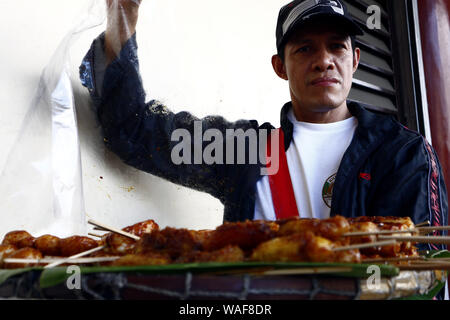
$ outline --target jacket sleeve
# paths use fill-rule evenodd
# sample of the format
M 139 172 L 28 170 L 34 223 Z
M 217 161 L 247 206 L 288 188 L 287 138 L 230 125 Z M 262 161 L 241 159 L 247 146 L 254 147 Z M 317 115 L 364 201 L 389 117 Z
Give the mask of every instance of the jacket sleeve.
M 429 143 L 422 137 L 417 135 L 415 138 L 410 140 L 406 143 L 396 152 L 392 162 L 383 164 L 390 168 L 382 181 L 378 186 L 376 194 L 370 204 L 371 215 L 390 216 L 410 216 L 415 224 L 426 221 L 430 221 L 432 226 L 438 226 L 447 225 L 448 219 L 448 206 L 447 193 L 441 166 L 435 151 Z M 444 245 L 428 245 L 429 249 L 438 250 L 444 249 Z M 421 249 L 426 246 L 420 245 Z
M 208 193 L 224 202 L 226 189 L 231 183 L 228 171 L 229 167 L 219 161 L 208 164 L 199 157 L 209 142 L 193 143 L 199 140 L 208 129 L 212 129 L 214 133 L 219 133 L 224 137 L 226 129 L 256 129 L 259 124 L 255 121 L 245 121 L 229 122 L 218 116 L 211 116 L 199 119 L 187 112 L 174 113 L 158 101 L 153 100 L 147 103 L 139 71 L 139 65 L 137 53 L 136 33 L 123 48 L 119 57 L 108 66 L 104 72 L 104 81 L 99 81 L 102 71 L 96 72 L 95 68 L 99 63 L 95 54 L 99 47 L 103 48 L 104 36 L 102 35 L 95 40 L 83 61 L 80 67 L 80 76 L 82 84 L 88 88 L 96 110 L 98 118 L 103 130 L 106 146 L 120 157 L 126 164 L 184 186 Z M 174 155 L 188 160 L 181 163 L 173 160 Z M 180 142 L 187 148 L 180 149 Z M 103 83 L 101 89 L 97 88 L 99 83 Z M 173 136 L 178 137 L 172 141 Z M 177 151 L 173 153 L 175 146 Z

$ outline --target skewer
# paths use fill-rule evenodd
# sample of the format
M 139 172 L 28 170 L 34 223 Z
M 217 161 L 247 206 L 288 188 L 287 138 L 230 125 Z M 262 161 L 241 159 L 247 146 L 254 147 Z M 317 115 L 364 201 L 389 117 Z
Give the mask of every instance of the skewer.
M 350 236 L 348 237 L 357 236 L 361 236 L 380 235 L 396 234 L 411 233 L 415 233 L 417 232 L 416 229 L 409 229 L 407 230 L 398 230 L 394 231 L 388 230 L 384 230 L 368 232 L 352 232 L 343 234 L 342 236 Z
M 111 227 L 105 225 L 98 222 L 92 220 L 88 220 L 88 223 L 99 227 L 112 232 L 120 234 L 138 241 L 139 240 L 141 238 L 135 235 L 118 229 Z
M 400 237 L 398 236 L 387 236 L 381 235 L 377 238 L 385 240 L 394 240 L 402 242 L 412 242 L 423 243 L 442 244 L 450 244 L 450 237 L 440 236 L 409 236 Z
M 50 268 L 55 267 L 59 265 L 64 263 L 69 262 L 72 260 L 83 257 L 95 252 L 100 251 L 106 247 L 107 246 L 102 246 L 95 248 L 78 254 L 65 258 L 64 258 L 49 264 L 44 267 L 45 268 Z
M 101 238 L 104 236 L 94 233 L 89 233 L 87 234 L 95 237 Z
M 430 226 L 431 224 L 431 222 L 427 220 L 427 221 L 422 222 L 415 225 L 416 229 L 418 227 L 426 226 Z
M 372 263 L 385 262 L 389 263 L 394 262 L 415 261 L 419 260 L 426 261 L 426 258 L 422 256 L 413 256 L 409 257 L 393 258 L 388 258 L 370 259 L 366 259 L 362 260 L 362 263 Z
M 436 231 L 446 231 L 450 230 L 450 226 L 432 226 L 430 227 L 423 227 L 415 228 L 421 233 L 426 233 Z
M 424 234 L 429 233 L 435 231 L 443 231 L 450 230 L 450 226 L 436 226 L 432 227 L 419 227 L 414 229 L 400 230 L 385 230 L 366 232 L 352 232 L 343 234 L 342 236 L 359 236 L 381 235 L 396 234 L 401 234 L 408 233 L 417 234 L 415 233 Z
M 438 263 L 434 264 L 426 264 L 406 265 L 401 265 L 395 266 L 401 270 L 416 270 L 420 271 L 429 270 L 450 270 L 450 264 L 441 264 Z
M 2 261 L 5 263 L 27 263 L 32 264 L 51 263 L 56 262 L 61 260 L 61 258 L 53 258 L 31 259 L 9 258 L 7 258 Z M 103 262 L 114 261 L 121 257 L 91 257 L 89 258 L 83 258 L 73 259 L 69 262 L 75 264 L 86 264 L 99 262 Z
M 103 231 L 108 232 L 109 230 L 102 228 L 98 227 L 94 227 L 93 230 L 99 231 Z
M 389 239 L 391 240 L 368 243 L 352 245 L 334 248 L 333 247 L 332 251 L 343 251 L 356 249 L 367 248 L 375 247 L 379 246 L 383 246 L 392 245 L 396 243 L 396 240 L 394 239 Z
M 450 261 L 439 261 L 441 260 L 434 261 L 434 259 L 429 259 L 431 260 L 419 261 L 415 261 L 414 264 L 435 264 L 450 265 Z

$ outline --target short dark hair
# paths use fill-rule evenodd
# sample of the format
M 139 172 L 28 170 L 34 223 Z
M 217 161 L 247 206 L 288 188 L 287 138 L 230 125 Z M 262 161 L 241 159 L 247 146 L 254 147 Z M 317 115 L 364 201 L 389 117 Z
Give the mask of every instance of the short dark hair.
M 285 55 L 284 48 L 285 50 L 285 45 L 281 47 L 277 54 L 279 56 L 283 63 L 285 62 Z M 356 36 L 352 35 L 348 36 L 350 37 L 352 49 L 353 54 L 355 54 L 356 44 Z

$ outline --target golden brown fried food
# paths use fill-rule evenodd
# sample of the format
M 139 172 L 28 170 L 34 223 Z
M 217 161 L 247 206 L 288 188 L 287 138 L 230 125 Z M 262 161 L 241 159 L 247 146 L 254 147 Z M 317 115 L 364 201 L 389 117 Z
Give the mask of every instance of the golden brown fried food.
M 60 252 L 62 257 L 68 257 L 83 252 L 90 250 L 99 246 L 99 242 L 93 239 L 87 237 L 79 236 L 74 236 L 66 238 L 60 240 Z
M 228 245 L 237 246 L 244 250 L 251 250 L 261 243 L 269 240 L 275 237 L 279 229 L 279 225 L 275 222 L 265 221 L 244 221 L 246 222 L 225 223 L 214 230 L 206 240 L 204 244 L 204 249 L 208 251 L 213 251 L 228 246 Z
M 283 262 L 291 262 L 308 261 L 308 258 L 305 249 L 307 242 L 315 235 L 311 232 L 292 234 L 288 236 L 274 238 L 268 241 L 262 243 L 254 249 L 250 258 L 251 261 L 268 262 L 274 262 L 278 261 Z
M 31 235 L 26 231 L 21 230 L 17 231 L 13 231 L 6 234 L 3 240 L 2 244 L 5 245 L 13 245 L 17 247 L 18 248 L 33 247 L 35 239 L 32 235 Z
M 188 252 L 182 255 L 176 262 L 179 263 L 193 263 L 216 262 L 223 262 L 221 263 L 230 262 L 240 262 L 244 261 L 245 257 L 244 252 L 237 246 L 227 246 L 215 251 L 196 251 Z
M 300 219 L 294 219 L 284 220 L 278 224 L 280 224 L 279 230 L 277 236 L 281 236 L 281 237 L 301 233 L 311 232 L 315 232 L 317 228 L 320 221 L 319 219 L 310 219 L 302 218 Z
M 378 232 L 379 228 L 372 222 L 355 222 L 350 225 L 350 233 L 363 232 Z M 350 237 L 350 244 L 358 244 L 376 242 L 378 237 L 375 235 L 367 235 L 365 236 L 360 236 Z M 368 248 L 360 249 L 361 253 L 367 256 L 379 255 L 380 247 L 374 247 Z
M 102 237 L 102 242 L 107 246 L 104 250 L 106 253 L 114 255 L 123 255 L 128 254 L 133 252 L 137 241 L 128 237 L 115 233 L 108 233 Z
M 9 254 L 4 256 L 4 259 L 8 258 L 23 259 L 42 259 L 43 255 L 40 251 L 34 248 L 26 247 L 27 248 L 22 248 L 15 251 Z M 4 263 L 3 267 L 7 269 L 23 268 L 28 267 L 36 266 L 38 264 L 36 263 Z
M 349 218 L 347 219 L 350 224 L 357 222 L 371 222 L 377 225 L 380 229 L 387 230 L 391 230 L 391 228 L 395 228 L 395 230 L 404 230 L 416 228 L 413 222 L 410 217 L 393 217 L 389 216 L 385 217 L 381 216 L 359 216 L 361 217 Z
M 250 260 L 255 261 L 259 261 L 274 262 L 278 261 L 287 262 L 359 262 L 361 258 L 358 250 L 351 250 L 335 252 L 333 249 L 342 245 L 340 242 L 334 242 L 328 239 L 316 235 L 310 231 L 298 233 L 283 237 L 278 237 L 259 245 L 253 252 Z
M 322 220 L 320 221 L 318 229 L 318 235 L 319 235 L 325 238 L 333 240 L 337 240 L 341 238 L 343 234 L 348 233 L 350 229 L 350 224 L 347 219 L 341 216 L 336 216 L 331 218 Z
M 114 261 L 107 264 L 113 266 L 131 266 L 152 265 L 166 265 L 172 262 L 169 256 L 165 254 L 159 253 L 147 253 L 145 254 L 131 254 L 125 255 Z
M 376 232 L 380 231 L 376 224 L 372 222 L 355 222 L 350 225 L 350 233 L 364 232 L 369 233 Z M 377 236 L 375 235 L 366 235 L 364 236 L 359 236 L 351 237 L 351 244 L 360 243 L 368 243 L 377 241 Z
M 335 240 L 339 239 L 342 235 L 350 230 L 350 225 L 347 220 L 347 219 L 341 216 L 336 216 L 331 218 L 322 220 L 316 219 L 297 219 L 291 220 L 281 224 L 278 236 L 285 236 L 294 234 L 299 233 L 312 232 L 317 235 L 328 239 Z
M 369 223 L 376 226 L 376 231 L 393 231 L 392 236 L 405 236 L 403 237 L 411 236 L 411 233 L 400 233 L 396 234 L 394 231 L 400 231 L 414 229 L 415 225 L 409 217 L 398 217 L 366 216 L 360 216 L 362 217 L 350 218 L 348 220 L 352 225 L 363 225 Z M 399 257 L 403 255 L 406 256 L 413 256 L 418 255 L 417 248 L 410 242 L 402 242 L 387 246 L 370 248 L 360 250 L 363 254 L 371 258 L 377 257 L 388 258 Z M 371 229 L 373 229 L 372 225 Z
M 16 246 L 10 245 L 0 245 L 0 268 L 4 267 L 3 266 L 3 258 L 6 257 L 14 252 L 18 249 Z
M 125 236 L 115 233 L 107 233 L 102 238 L 103 243 L 106 245 L 105 252 L 109 253 L 113 255 L 123 255 L 133 253 L 137 242 L 137 241 L 129 237 Z M 154 231 L 159 230 L 159 226 L 152 220 L 145 220 L 147 221 L 140 222 L 122 229 L 124 231 L 135 235 L 141 237 L 145 234 L 150 233 Z
M 159 252 L 167 254 L 173 259 L 176 259 L 187 252 L 201 249 L 201 244 L 194 235 L 195 233 L 187 229 L 177 229 L 169 227 L 162 230 L 157 230 L 151 233 L 143 235 L 136 245 L 135 253 L 140 254 Z
M 44 256 L 59 256 L 61 253 L 61 239 L 55 236 L 49 235 L 44 235 L 37 238 L 34 243 L 34 247 L 40 251 Z
M 334 242 L 322 237 L 314 236 L 307 244 L 305 249 L 310 261 L 315 262 L 334 262 L 357 263 L 361 261 L 361 258 L 359 250 L 334 251 L 332 250 L 339 247 L 343 244 L 339 242 Z
M 214 230 L 189 230 L 197 246 L 200 250 L 204 250 L 205 245 L 211 236 L 213 234 Z
M 122 229 L 124 231 L 135 235 L 139 237 L 146 233 L 151 233 L 152 231 L 159 230 L 159 225 L 153 220 L 145 220 L 147 221 L 140 222 Z

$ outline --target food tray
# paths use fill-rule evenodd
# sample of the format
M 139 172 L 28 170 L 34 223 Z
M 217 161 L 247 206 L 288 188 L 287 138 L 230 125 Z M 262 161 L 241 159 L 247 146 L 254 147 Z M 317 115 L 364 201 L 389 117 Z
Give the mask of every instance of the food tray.
M 381 284 L 376 289 L 368 287 L 366 278 L 371 275 L 367 273 L 369 265 L 359 264 L 303 263 L 203 263 L 162 266 L 112 267 L 81 267 L 80 289 L 68 289 L 66 282 L 70 275 L 65 267 L 61 267 L 50 269 L 34 268 L 11 270 L 0 270 L 0 297 L 4 299 L 87 299 L 110 300 L 205 299 L 250 300 L 295 300 L 376 299 L 389 299 L 404 298 L 431 299 L 445 284 L 446 273 L 435 271 L 402 271 L 390 265 L 380 265 Z M 267 274 L 269 272 L 282 274 Z

